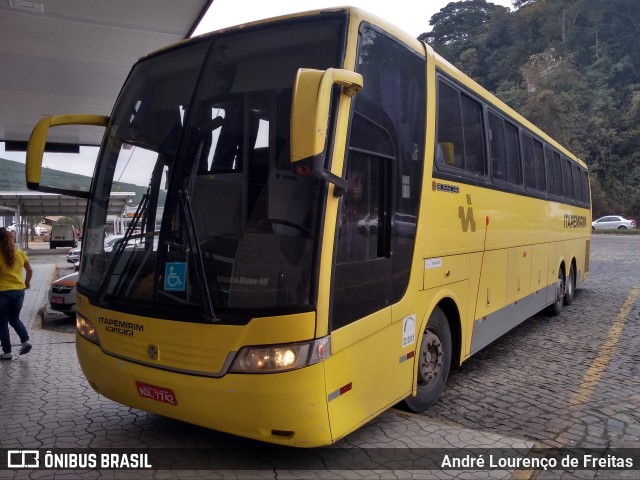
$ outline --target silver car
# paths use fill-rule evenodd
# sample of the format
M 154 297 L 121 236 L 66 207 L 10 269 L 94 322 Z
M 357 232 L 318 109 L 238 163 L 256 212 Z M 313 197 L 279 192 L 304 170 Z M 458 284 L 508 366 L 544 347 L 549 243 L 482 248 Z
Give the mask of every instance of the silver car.
M 80 256 L 81 252 L 81 246 L 77 246 L 69 250 L 69 251 L 66 258 L 67 258 L 67 262 L 75 264 L 75 263 L 79 261 Z
M 627 219 L 621 216 L 617 215 L 608 215 L 600 218 L 592 222 L 592 230 L 609 229 L 636 229 L 636 221 L 631 219 Z

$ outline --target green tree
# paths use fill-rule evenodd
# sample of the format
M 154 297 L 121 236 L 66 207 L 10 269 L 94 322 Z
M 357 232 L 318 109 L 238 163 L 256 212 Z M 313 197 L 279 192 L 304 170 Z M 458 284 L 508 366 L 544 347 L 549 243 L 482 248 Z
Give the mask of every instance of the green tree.
M 501 13 L 505 14 L 509 12 L 508 8 L 490 3 L 485 0 L 462 0 L 464 1 L 451 2 L 431 17 L 429 23 L 432 27 L 432 31 L 421 34 L 418 39 L 425 41 L 450 59 L 458 59 L 460 54 L 466 50 L 474 48 L 475 42 L 469 40 L 483 33 L 492 16 Z
M 452 2 L 431 18 L 432 31 L 421 35 L 435 50 L 566 146 L 586 162 L 590 169 L 592 181 L 594 214 L 618 213 L 639 219 L 640 212 L 640 0 L 513 0 L 514 11 L 481 0 Z
M 42 222 L 42 217 L 38 216 L 28 216 L 27 219 L 27 223 L 29 230 L 31 242 L 35 239 L 36 234 L 35 229 L 36 226 Z

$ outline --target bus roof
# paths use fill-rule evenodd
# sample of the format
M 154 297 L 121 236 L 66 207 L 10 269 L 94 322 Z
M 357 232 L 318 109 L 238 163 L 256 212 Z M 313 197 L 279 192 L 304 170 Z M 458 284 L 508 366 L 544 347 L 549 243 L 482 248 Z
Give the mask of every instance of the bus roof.
M 164 51 L 194 40 L 201 39 L 222 33 L 243 30 L 250 27 L 291 19 L 317 16 L 322 14 L 343 13 L 347 14 L 359 24 L 362 21 L 367 21 L 381 28 L 394 36 L 421 54 L 425 55 L 425 48 L 424 44 L 400 28 L 375 15 L 357 7 L 345 6 L 340 7 L 336 7 L 303 11 L 266 18 L 232 26 L 201 34 L 197 36 L 169 45 L 145 55 L 141 59 L 153 56 Z

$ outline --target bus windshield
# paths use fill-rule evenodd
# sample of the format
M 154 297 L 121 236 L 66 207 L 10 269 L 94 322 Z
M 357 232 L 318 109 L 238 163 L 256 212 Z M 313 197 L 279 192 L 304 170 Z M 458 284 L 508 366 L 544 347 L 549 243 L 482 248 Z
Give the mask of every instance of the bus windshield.
M 340 68 L 343 56 L 346 16 L 329 14 L 321 19 L 289 21 L 213 35 L 145 58 L 134 67 L 116 103 L 101 149 L 87 212 L 78 289 L 96 305 L 155 317 L 194 321 L 232 321 L 253 315 L 307 311 L 314 308 L 315 266 L 325 186 L 314 177 L 292 175 L 289 154 L 289 128 L 293 84 L 298 68 Z M 105 250 L 103 238 L 117 221 L 109 215 L 109 202 L 114 192 L 135 192 L 135 205 L 124 238 Z

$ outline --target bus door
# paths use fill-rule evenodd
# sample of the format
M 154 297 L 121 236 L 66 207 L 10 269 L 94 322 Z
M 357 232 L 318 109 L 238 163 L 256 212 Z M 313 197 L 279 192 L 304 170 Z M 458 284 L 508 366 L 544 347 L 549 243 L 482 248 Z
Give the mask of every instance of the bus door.
M 416 348 L 403 342 L 403 318 L 393 318 L 392 305 L 403 298 L 409 282 L 422 180 L 425 125 L 425 62 L 423 57 L 372 26 L 363 23 L 360 29 L 360 43 L 356 71 L 363 76 L 363 89 L 354 97 L 342 178 L 349 183 L 339 206 L 335 240 L 329 323 L 332 341 L 332 356 L 324 363 L 329 416 L 334 440 L 411 392 L 414 362 L 401 360 L 403 354 Z

